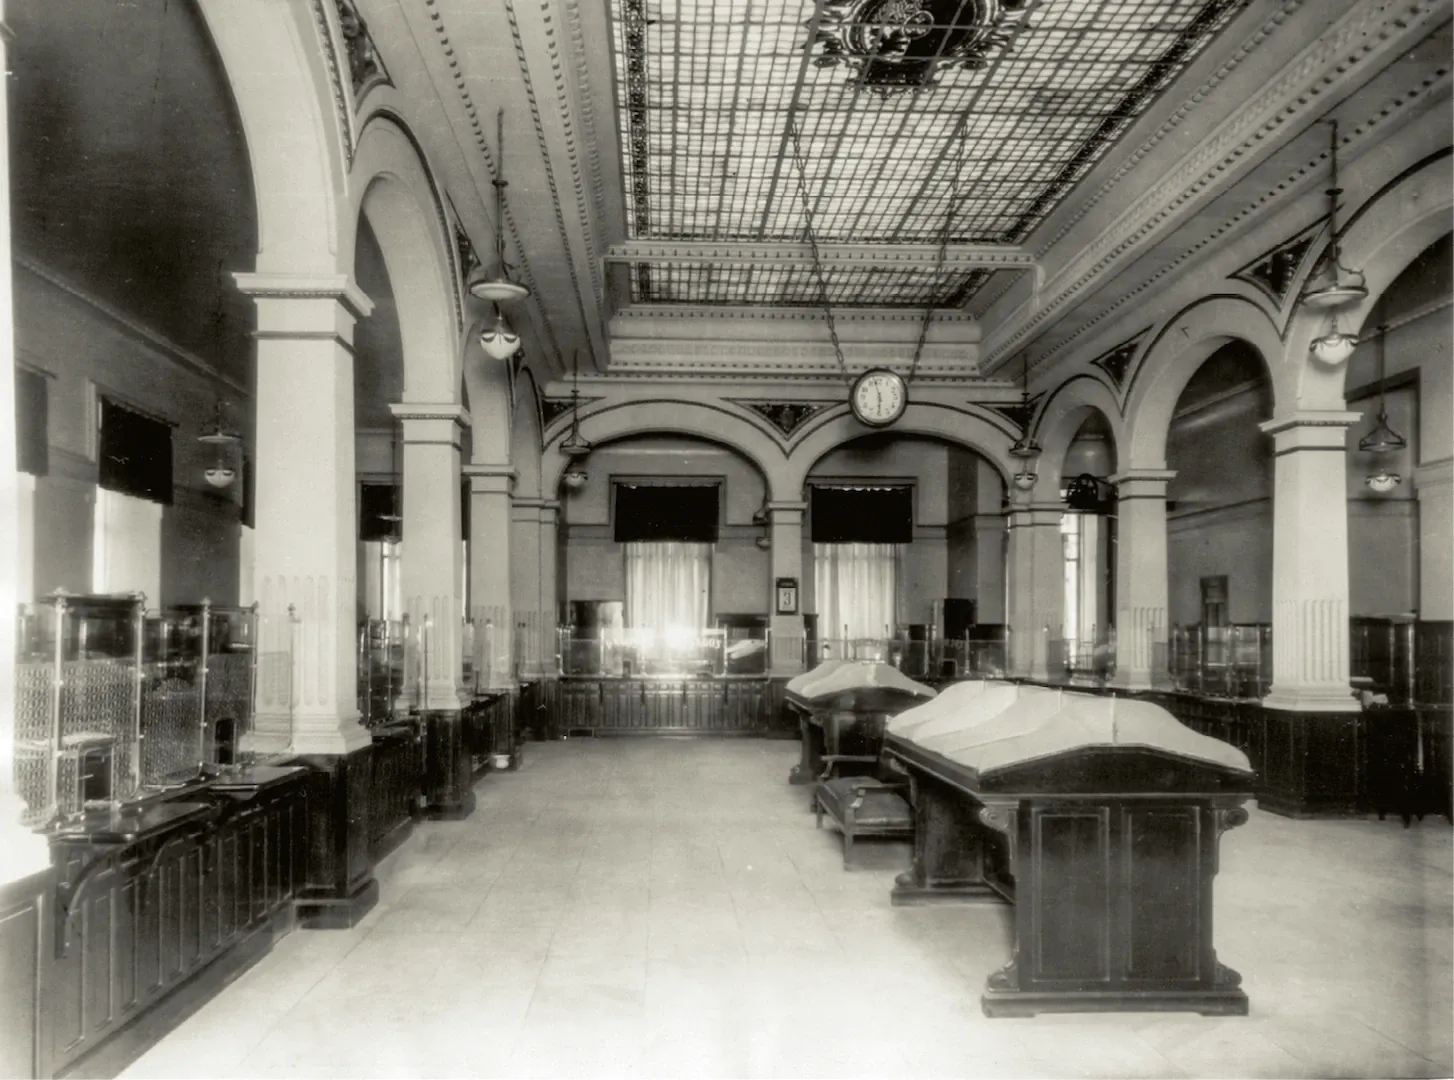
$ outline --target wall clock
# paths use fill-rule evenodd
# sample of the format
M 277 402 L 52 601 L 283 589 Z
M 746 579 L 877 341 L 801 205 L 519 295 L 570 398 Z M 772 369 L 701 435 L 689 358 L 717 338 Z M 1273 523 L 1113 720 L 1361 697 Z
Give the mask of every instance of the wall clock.
M 850 406 L 854 416 L 863 424 L 873 427 L 886 427 L 897 421 L 903 414 L 908 403 L 906 382 L 899 374 L 886 368 L 871 368 L 860 375 L 853 384 L 850 394 Z

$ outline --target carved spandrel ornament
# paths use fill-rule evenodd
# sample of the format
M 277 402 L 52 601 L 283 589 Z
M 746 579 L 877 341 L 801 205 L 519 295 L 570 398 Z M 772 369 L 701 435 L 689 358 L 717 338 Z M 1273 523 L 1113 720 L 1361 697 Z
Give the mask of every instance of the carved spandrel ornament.
M 1123 388 L 1128 370 L 1142 340 L 1149 330 L 1143 330 L 1090 362 L 1102 371 L 1110 378 L 1118 391 Z
M 335 0 L 342 34 L 345 42 L 352 90 L 356 101 L 376 83 L 392 84 L 363 18 L 358 13 L 351 0 Z
M 1230 275 L 1233 279 L 1248 283 L 1263 293 L 1280 309 L 1293 292 L 1294 284 L 1300 279 L 1303 267 L 1313 246 L 1325 227 L 1325 222 L 1321 221 L 1280 244 Z
M 785 437 L 789 437 L 809 419 L 831 406 L 826 403 L 782 402 L 752 402 L 744 401 L 739 403 L 766 419 L 771 425 Z
M 813 62 L 818 68 L 846 64 L 856 72 L 851 85 L 886 96 L 935 85 L 940 68 L 959 66 L 975 69 L 988 66 L 990 53 L 1008 48 L 1030 5 L 1027 0 L 827 0 L 821 6 L 816 35 L 802 47 L 819 51 Z

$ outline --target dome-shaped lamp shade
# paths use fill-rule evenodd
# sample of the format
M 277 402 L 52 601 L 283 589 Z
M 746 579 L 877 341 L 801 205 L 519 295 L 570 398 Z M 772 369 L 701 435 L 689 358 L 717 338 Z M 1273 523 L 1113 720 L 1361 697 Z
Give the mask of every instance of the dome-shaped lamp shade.
M 1041 455 L 1042 447 L 1034 439 L 1027 436 L 1022 436 L 1014 442 L 1008 452 L 1013 456 L 1025 460 L 1031 460 Z
M 1307 289 L 1300 300 L 1307 309 L 1324 310 L 1342 306 L 1365 299 L 1368 295 L 1368 290 L 1364 285 L 1341 278 L 1335 273 L 1332 277 Z
M 1348 360 L 1358 342 L 1358 336 L 1341 332 L 1334 328 L 1326 334 L 1316 338 L 1311 342 L 1310 351 L 1315 358 L 1326 365 L 1333 366 L 1341 365 Z
M 1374 492 L 1384 494 L 1393 491 L 1401 482 L 1401 476 L 1396 473 L 1392 473 L 1383 468 L 1365 478 L 1366 485 Z
M 469 291 L 476 297 L 497 303 L 518 301 L 530 295 L 528 288 L 509 279 L 503 272 L 493 277 L 479 277 L 469 282 Z
M 573 468 L 566 471 L 561 478 L 566 490 L 577 491 L 583 488 L 588 481 L 588 474 L 585 470 Z
M 1037 482 L 1038 477 L 1035 473 L 1027 471 L 1023 471 L 1016 474 L 1013 478 L 1014 486 L 1019 490 L 1024 491 L 1028 491 L 1034 488 Z
M 216 466 L 205 469 L 204 476 L 208 484 L 219 489 L 227 487 L 235 480 L 236 472 L 233 468 L 225 466 Z
M 482 330 L 480 336 L 482 346 L 488 355 L 498 360 L 507 360 L 519 350 L 521 342 L 519 334 L 513 331 L 502 315 L 497 315 L 495 322 Z
M 754 542 L 757 548 L 764 551 L 771 550 L 771 541 L 769 537 L 765 536 L 757 536 Z

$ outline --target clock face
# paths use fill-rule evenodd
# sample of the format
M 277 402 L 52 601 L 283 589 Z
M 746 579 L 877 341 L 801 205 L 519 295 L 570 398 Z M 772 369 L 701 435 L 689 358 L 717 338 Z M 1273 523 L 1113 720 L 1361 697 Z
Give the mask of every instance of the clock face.
M 864 372 L 854 383 L 850 397 L 851 408 L 856 418 L 866 425 L 879 427 L 891 424 L 901 417 L 907 405 L 907 388 L 901 376 L 891 370 L 879 368 Z

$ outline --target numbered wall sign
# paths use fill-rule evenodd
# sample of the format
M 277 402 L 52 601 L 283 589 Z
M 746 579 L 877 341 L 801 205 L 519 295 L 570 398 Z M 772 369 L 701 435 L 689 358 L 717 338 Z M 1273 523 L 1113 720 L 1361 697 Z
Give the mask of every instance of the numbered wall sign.
M 776 615 L 790 615 L 798 613 L 798 581 L 794 578 L 777 578 L 776 583 Z

